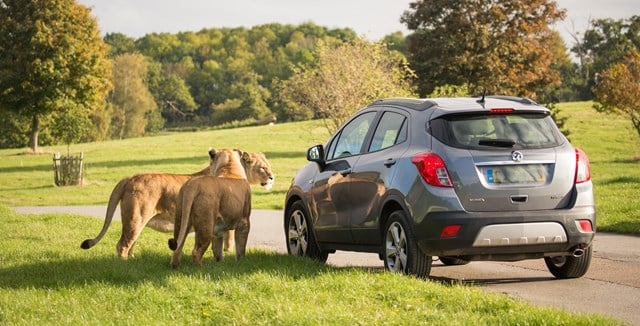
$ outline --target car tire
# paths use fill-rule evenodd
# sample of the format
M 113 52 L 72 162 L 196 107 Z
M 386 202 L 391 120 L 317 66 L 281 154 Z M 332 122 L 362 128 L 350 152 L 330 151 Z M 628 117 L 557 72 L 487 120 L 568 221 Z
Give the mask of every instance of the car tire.
M 328 252 L 321 251 L 315 237 L 309 216 L 302 202 L 298 200 L 291 205 L 287 211 L 285 222 L 285 228 L 287 252 L 291 255 L 310 258 L 324 263 L 328 258 Z
M 405 214 L 403 210 L 398 210 L 391 213 L 384 230 L 384 238 L 382 252 L 385 269 L 391 272 L 403 273 L 423 278 L 429 277 L 432 262 L 431 256 L 426 255 L 418 248 L 412 231 Z
M 545 263 L 548 269 L 555 277 L 560 279 L 577 278 L 582 277 L 588 270 L 590 265 L 592 254 L 592 246 L 589 246 L 580 257 L 568 256 L 544 257 Z
M 462 259 L 455 257 L 439 257 L 439 260 L 445 265 L 450 266 L 465 265 L 469 263 L 470 261 Z

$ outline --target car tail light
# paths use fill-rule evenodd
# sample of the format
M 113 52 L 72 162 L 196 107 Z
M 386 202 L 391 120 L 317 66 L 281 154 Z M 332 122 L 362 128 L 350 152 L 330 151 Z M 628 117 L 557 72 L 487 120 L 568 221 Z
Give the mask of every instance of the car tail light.
M 581 149 L 575 148 L 576 156 L 576 167 L 575 182 L 576 184 L 586 182 L 591 179 L 590 174 L 589 161 L 587 156 Z
M 430 185 L 440 187 L 453 187 L 453 185 L 450 178 L 445 164 L 438 154 L 430 153 L 421 153 L 412 157 L 412 163 L 415 164 L 422 178 Z
M 593 229 L 592 224 L 590 220 L 577 220 L 576 223 L 577 226 L 580 231 L 580 232 L 587 233 L 592 233 L 593 231 Z
M 491 110 L 490 108 L 490 113 L 498 113 L 496 114 L 505 113 L 510 113 L 514 112 L 514 109 L 512 108 L 492 108 Z
M 441 233 L 440 238 L 449 238 L 456 237 L 458 233 L 461 228 L 461 225 L 449 225 L 445 227 L 444 227 Z

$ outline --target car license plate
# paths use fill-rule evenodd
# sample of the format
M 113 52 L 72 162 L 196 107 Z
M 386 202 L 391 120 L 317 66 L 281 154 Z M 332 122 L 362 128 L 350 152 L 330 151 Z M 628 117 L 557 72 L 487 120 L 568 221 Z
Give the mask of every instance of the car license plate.
M 494 166 L 484 168 L 484 173 L 487 183 L 492 184 L 544 184 L 547 179 L 547 169 L 545 165 L 537 164 L 529 164 L 525 165 L 516 165 Z

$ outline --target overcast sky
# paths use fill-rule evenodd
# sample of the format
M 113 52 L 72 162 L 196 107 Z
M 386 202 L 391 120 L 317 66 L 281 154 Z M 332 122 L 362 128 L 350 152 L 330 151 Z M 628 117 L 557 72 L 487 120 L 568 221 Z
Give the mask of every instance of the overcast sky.
M 253 26 L 268 23 L 297 24 L 311 21 L 318 25 L 334 28 L 348 27 L 371 40 L 377 40 L 386 35 L 401 30 L 405 35 L 409 32 L 399 19 L 403 12 L 408 9 L 411 1 L 401 0 L 181 0 L 77 0 L 90 8 L 97 19 L 102 33 L 119 32 L 134 38 L 138 38 L 148 33 L 192 31 L 198 31 L 204 28 L 224 27 Z M 640 0 L 557 0 L 560 7 L 567 9 L 567 19 L 555 28 L 566 38 L 568 45 L 573 45 L 569 33 L 584 31 L 589 19 L 606 18 L 622 19 L 640 14 Z

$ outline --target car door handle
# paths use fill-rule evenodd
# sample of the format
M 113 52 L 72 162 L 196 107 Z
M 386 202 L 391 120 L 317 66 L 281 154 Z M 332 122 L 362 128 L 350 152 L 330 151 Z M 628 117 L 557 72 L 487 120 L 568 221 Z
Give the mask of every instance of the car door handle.
M 387 159 L 384 163 L 384 164 L 386 167 L 390 167 L 396 163 L 396 160 L 392 158 Z
M 344 177 L 352 173 L 352 169 L 350 167 L 349 169 L 341 170 L 337 172 L 339 173 Z

